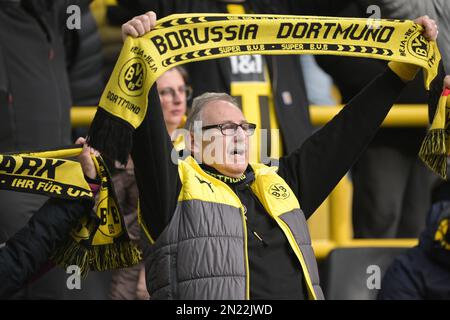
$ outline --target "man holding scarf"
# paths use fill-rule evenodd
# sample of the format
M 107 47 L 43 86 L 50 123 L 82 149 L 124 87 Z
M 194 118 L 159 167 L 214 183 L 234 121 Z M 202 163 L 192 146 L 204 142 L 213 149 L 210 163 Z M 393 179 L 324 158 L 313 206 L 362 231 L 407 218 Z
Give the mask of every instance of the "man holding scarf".
M 252 143 L 251 161 L 264 161 L 268 158 L 278 158 L 293 151 L 305 141 L 312 133 L 307 96 L 301 66 L 296 55 L 273 55 L 269 56 L 253 54 L 251 55 L 236 55 L 225 58 L 193 62 L 185 65 L 191 77 L 195 96 L 211 91 L 228 93 L 237 99 L 247 119 L 258 126 L 255 134 L 251 137 Z M 237 14 L 250 13 L 273 14 L 294 14 L 295 10 L 289 1 L 233 0 L 150 0 L 138 1 L 120 0 L 118 4 L 138 14 L 153 10 L 161 18 L 176 13 L 220 13 Z M 267 132 L 259 131 L 266 128 Z M 315 11 L 316 15 L 323 14 Z
M 147 286 L 153 299 L 323 299 L 316 262 L 307 228 L 306 221 L 350 168 L 375 134 L 407 81 L 413 79 L 418 70 L 415 66 L 391 62 L 388 68 L 359 93 L 336 117 L 289 155 L 280 158 L 278 167 L 268 167 L 261 163 L 249 164 L 249 139 L 256 127 L 247 121 L 233 98 L 223 93 L 206 93 L 195 99 L 186 126 L 193 138 L 188 148 L 193 155 L 175 163 L 171 161 L 172 145 L 166 131 L 157 93 L 154 87 L 149 94 L 149 108 L 145 119 L 135 132 L 132 152 L 140 194 L 140 213 L 142 225 L 152 245 L 147 262 Z M 142 36 L 156 24 L 156 14 L 149 12 L 130 21 L 122 26 L 123 35 Z M 421 17 L 415 21 L 425 27 L 424 35 L 427 40 L 436 40 L 438 28 L 432 19 Z

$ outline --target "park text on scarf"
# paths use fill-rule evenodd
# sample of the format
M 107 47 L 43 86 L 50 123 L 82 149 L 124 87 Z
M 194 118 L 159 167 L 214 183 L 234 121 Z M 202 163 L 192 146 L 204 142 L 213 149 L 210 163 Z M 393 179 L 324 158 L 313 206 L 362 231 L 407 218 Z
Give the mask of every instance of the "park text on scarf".
M 72 230 L 71 235 L 65 243 L 59 244 L 52 254 L 51 260 L 66 268 L 70 265 L 77 265 L 84 277 L 90 270 L 100 271 L 131 266 L 137 264 L 141 258 L 141 253 L 135 244 L 129 239 L 111 182 L 110 175 L 101 157 L 92 156 L 100 182 L 100 186 L 94 214 L 90 216 L 83 216 L 77 227 Z M 51 197 L 67 199 L 82 199 L 94 201 L 94 195 L 85 179 L 80 163 L 70 159 L 79 155 L 82 149 L 77 145 L 64 148 L 38 152 L 31 152 L 16 154 L 0 154 L 0 189 L 39 194 Z

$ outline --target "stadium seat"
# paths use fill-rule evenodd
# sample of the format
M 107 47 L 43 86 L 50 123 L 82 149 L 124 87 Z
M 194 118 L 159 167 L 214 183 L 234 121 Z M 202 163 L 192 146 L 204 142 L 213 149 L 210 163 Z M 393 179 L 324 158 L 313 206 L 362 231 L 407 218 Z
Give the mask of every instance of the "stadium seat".
M 321 282 L 326 299 L 333 300 L 375 300 L 380 289 L 375 288 L 378 280 L 380 284 L 383 276 L 395 257 L 404 252 L 408 248 L 388 247 L 362 247 L 358 248 L 339 248 L 332 251 L 324 263 Z M 380 275 L 376 274 L 377 265 Z M 376 276 L 380 277 L 375 281 Z

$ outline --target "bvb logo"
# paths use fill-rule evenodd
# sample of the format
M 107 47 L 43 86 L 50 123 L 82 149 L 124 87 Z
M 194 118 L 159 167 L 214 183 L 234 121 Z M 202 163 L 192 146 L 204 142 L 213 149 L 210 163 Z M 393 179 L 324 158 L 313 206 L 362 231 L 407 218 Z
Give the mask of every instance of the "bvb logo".
M 98 209 L 100 214 L 100 222 L 99 229 L 100 233 L 107 237 L 111 237 L 113 238 L 122 233 L 121 220 L 119 210 L 114 200 L 106 198 L 100 200 L 98 205 Z
M 138 58 L 132 58 L 125 63 L 121 69 L 119 75 L 119 86 L 122 91 L 129 96 L 138 96 L 142 94 L 143 90 L 143 85 L 145 81 L 146 76 L 146 72 L 144 63 L 142 59 Z
M 273 196 L 278 199 L 285 199 L 289 197 L 290 195 L 290 194 L 286 187 L 279 183 L 275 183 L 277 184 L 272 184 L 269 189 L 269 193 Z
M 418 32 L 409 40 L 408 45 L 408 49 L 410 53 L 414 56 L 418 58 L 424 59 L 428 59 L 429 45 L 428 41 L 425 38 L 420 32 Z
M 78 224 L 77 227 L 72 230 L 71 233 L 72 236 L 76 241 L 87 240 L 95 230 L 96 226 L 95 222 L 91 220 L 84 216 Z

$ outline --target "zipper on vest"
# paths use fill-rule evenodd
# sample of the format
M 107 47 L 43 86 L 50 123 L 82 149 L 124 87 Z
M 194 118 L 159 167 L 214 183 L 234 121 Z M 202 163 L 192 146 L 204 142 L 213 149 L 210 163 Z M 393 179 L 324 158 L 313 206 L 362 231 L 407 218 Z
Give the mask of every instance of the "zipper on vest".
M 247 300 L 250 300 L 250 275 L 249 266 L 248 249 L 248 245 L 247 224 L 247 218 L 244 210 L 244 206 L 237 195 L 224 183 L 225 186 L 229 188 L 231 192 L 235 195 L 241 206 L 240 208 L 242 219 L 244 234 L 244 256 L 245 260 L 246 280 L 246 290 L 245 295 Z
M 281 219 L 278 217 L 274 219 L 285 235 L 291 248 L 296 256 L 300 264 L 306 285 L 308 293 L 308 297 L 313 300 L 317 300 L 316 294 L 314 290 L 308 269 L 302 253 L 288 225 Z M 258 198 L 252 191 L 249 185 L 247 183 L 245 187 L 248 187 L 252 196 L 255 200 L 260 205 L 265 209 L 261 202 Z
M 248 222 L 248 218 L 246 214 L 247 211 L 244 205 L 244 215 L 245 221 L 247 225 L 248 228 L 255 237 L 262 243 L 264 247 L 267 247 L 268 245 L 268 243 L 255 231 L 249 226 Z
M 261 241 L 264 247 L 267 247 L 268 246 L 267 242 L 265 242 L 263 238 L 260 236 L 254 231 L 250 230 L 254 234 L 257 239 Z
M 262 243 L 264 247 L 267 247 L 269 244 L 255 231 L 248 225 L 249 229 L 258 240 Z M 266 210 L 262 204 L 259 200 L 253 193 L 251 189 L 249 184 L 246 184 L 246 189 L 247 187 L 253 199 L 260 205 L 263 210 Z M 245 218 L 247 222 L 248 220 L 247 215 L 245 215 Z

